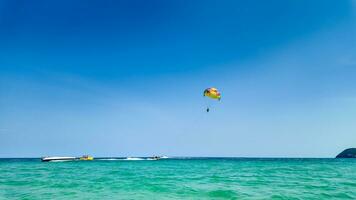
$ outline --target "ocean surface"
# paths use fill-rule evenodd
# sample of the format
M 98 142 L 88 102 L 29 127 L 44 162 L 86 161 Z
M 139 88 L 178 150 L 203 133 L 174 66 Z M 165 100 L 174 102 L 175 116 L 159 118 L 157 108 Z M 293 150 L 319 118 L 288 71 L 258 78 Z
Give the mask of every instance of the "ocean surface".
M 144 159 L 106 159 L 91 161 L 43 162 L 38 159 L 0 159 L 0 199 L 304 199 L 356 199 L 356 159 L 285 159 L 229 158 L 170 158 L 156 161 Z

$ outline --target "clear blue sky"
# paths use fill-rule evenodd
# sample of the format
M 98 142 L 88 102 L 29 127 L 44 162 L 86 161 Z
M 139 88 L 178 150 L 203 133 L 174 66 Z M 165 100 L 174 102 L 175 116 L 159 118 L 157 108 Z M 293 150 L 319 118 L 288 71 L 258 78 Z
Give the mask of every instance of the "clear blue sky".
M 24 157 L 52 155 L 147 156 L 159 154 L 177 156 L 253 156 L 332 157 L 344 148 L 356 146 L 356 1 L 301 0 L 205 1 L 164 0 L 74 1 L 34 1 L 0 0 L 0 157 Z M 202 96 L 202 91 L 208 87 L 218 87 L 222 93 L 222 102 L 212 104 L 211 113 L 205 113 L 206 101 Z

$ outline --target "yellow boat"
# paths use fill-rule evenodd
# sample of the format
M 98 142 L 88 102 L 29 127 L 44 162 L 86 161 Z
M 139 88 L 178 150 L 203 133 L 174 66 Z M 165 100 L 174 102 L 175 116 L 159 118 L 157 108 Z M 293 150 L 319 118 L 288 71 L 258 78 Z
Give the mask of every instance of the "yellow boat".
M 79 160 L 88 160 L 86 161 L 94 160 L 94 158 L 93 157 L 88 155 L 85 155 L 81 157 L 80 156 Z

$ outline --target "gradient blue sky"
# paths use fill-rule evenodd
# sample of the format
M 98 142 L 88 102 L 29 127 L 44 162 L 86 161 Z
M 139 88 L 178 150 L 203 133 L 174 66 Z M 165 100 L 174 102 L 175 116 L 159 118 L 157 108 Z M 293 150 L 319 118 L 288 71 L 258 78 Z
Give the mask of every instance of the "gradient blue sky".
M 0 157 L 35 157 L 49 155 L 142 156 L 162 154 L 176 156 L 332 157 L 348 146 L 356 148 L 356 1 L 296 0 L 209 1 L 205 0 L 187 1 L 179 0 L 63 1 L 37 1 L 0 0 Z M 202 96 L 202 90 L 212 86 L 219 88 L 222 93 L 222 102 L 213 104 L 210 113 L 205 113 L 206 101 Z

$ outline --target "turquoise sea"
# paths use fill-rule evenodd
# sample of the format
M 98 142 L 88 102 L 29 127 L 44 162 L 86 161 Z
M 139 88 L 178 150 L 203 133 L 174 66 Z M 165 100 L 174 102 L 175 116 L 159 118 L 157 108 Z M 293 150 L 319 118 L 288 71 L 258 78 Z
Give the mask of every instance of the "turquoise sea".
M 155 161 L 149 160 L 106 159 L 91 161 L 43 162 L 38 159 L 0 159 L 0 199 L 356 199 L 356 159 L 288 159 L 284 158 L 278 159 L 238 158 L 172 158 Z

